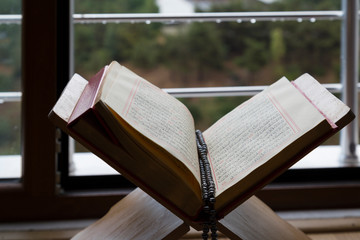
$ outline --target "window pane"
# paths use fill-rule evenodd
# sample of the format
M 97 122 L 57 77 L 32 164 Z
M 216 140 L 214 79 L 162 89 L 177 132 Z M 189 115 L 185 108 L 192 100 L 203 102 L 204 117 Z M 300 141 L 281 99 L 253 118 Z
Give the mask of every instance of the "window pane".
M 0 178 L 19 178 L 21 175 L 21 168 L 20 145 L 20 102 L 12 102 L 0 104 L 0 111 L 1 115 L 0 120 Z
M 143 23 L 99 24 L 84 24 L 75 26 L 75 70 L 88 78 L 105 65 L 116 60 L 160 87 L 188 87 L 269 85 L 284 75 L 293 80 L 306 71 L 324 83 L 332 83 L 339 82 L 340 46 L 340 21 L 331 22 L 332 28 L 328 28 L 328 22 L 324 21 L 301 23 L 294 22 L 276 23 L 269 22 L 247 23 L 197 23 L 170 25 L 157 23 L 147 24 Z M 93 38 L 97 31 L 102 33 L 102 38 Z
M 21 6 L 21 0 L 4 0 L 0 2 L 0 15 L 4 17 L 9 14 L 14 14 L 18 16 L 18 23 L 12 23 L 8 22 L 5 20 L 0 20 L 0 105 L 0 178 L 17 178 L 21 177 L 20 137 L 20 132 L 21 106 L 20 102 L 21 78 L 21 26 L 20 22 Z
M 291 81 L 304 73 L 309 73 L 323 83 L 338 83 L 340 74 L 340 34 L 341 22 L 337 20 L 319 20 L 314 19 L 295 19 L 291 21 L 283 21 L 279 19 L 272 21 L 233 21 L 229 22 L 218 20 L 211 22 L 188 21 L 182 22 L 151 22 L 151 20 L 140 23 L 116 23 L 104 21 L 100 23 L 84 24 L 79 23 L 74 26 L 75 71 L 88 79 L 105 65 L 115 60 L 126 66 L 138 74 L 161 88 L 269 85 L 284 75 Z M 133 1 L 84 1 L 75 1 L 75 13 L 151 13 L 155 12 L 170 13 L 190 13 L 198 11 L 214 12 L 279 11 L 330 10 L 340 10 L 340 3 L 331 1 L 302 1 L 296 4 L 291 1 L 265 1 L 270 3 L 243 1 L 196 1 L 141 0 Z M 182 100 L 193 112 L 199 128 L 204 130 L 217 118 L 222 116 L 240 103 L 238 98 L 199 98 Z M 338 136 L 334 136 L 327 144 L 338 144 Z M 77 144 L 75 148 L 76 152 L 86 152 L 87 150 Z

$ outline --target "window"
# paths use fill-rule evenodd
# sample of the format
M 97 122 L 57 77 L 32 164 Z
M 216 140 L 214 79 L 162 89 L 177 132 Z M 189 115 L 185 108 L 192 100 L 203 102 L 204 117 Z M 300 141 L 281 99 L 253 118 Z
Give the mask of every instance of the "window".
M 21 123 L 20 125 L 21 107 L 20 103 L 21 93 L 21 20 L 18 16 L 21 12 L 21 0 L 15 1 L 2 1 L 0 4 L 0 47 L 1 51 L 0 62 L 0 110 L 1 114 L 0 123 L 0 166 L 8 166 L 6 167 L 0 167 L 0 179 L 5 178 L 20 178 L 21 174 L 20 141 Z
M 88 77 L 112 60 L 126 61 L 148 80 L 158 79 L 159 72 L 170 74 L 174 81 L 157 83 L 161 87 L 168 88 L 168 92 L 198 90 L 204 94 L 210 90 L 233 91 L 233 88 L 210 89 L 205 87 L 244 86 L 239 89 L 248 90 L 247 86 L 251 86 L 251 92 L 275 80 L 277 75 L 268 77 L 270 67 L 291 78 L 305 71 L 314 72 L 315 77 L 327 80 L 328 86 L 338 91 L 342 40 L 340 38 L 342 14 L 340 4 L 334 8 L 325 1 L 318 7 L 326 12 L 272 12 L 271 5 L 256 2 L 256 6 L 249 5 L 245 12 L 220 13 L 239 6 L 228 7 L 219 5 L 213 13 L 184 14 L 186 19 L 169 15 L 157 15 L 152 1 L 147 1 L 143 8 L 135 7 L 142 1 L 129 1 L 113 8 L 115 13 L 128 13 L 131 8 L 136 15 L 89 15 L 77 13 L 101 13 L 111 1 L 74 1 L 75 14 L 72 20 L 70 1 L 55 1 L 41 0 L 34 2 L 22 0 L 22 71 L 21 134 L 22 171 L 20 181 L 5 180 L 0 182 L 0 219 L 6 221 L 13 220 L 81 218 L 101 216 L 111 206 L 134 187 L 117 175 L 77 176 L 71 175 L 71 164 L 68 160 L 71 156 L 67 136 L 58 132 L 46 117 L 73 71 Z M 340 167 L 336 164 L 335 168 L 307 169 L 294 169 L 260 192 L 259 196 L 276 209 L 296 208 L 359 207 L 359 197 L 355 193 L 360 189 L 358 168 Z M 196 105 L 211 101 L 213 114 L 233 107 L 219 107 L 228 103 L 233 104 L 249 96 L 236 96 L 236 100 L 229 98 L 219 98 L 207 93 L 206 98 L 192 95 L 188 98 L 181 97 L 199 117 L 202 113 Z M 209 54 L 223 60 L 223 67 L 209 61 L 206 66 L 196 65 L 204 59 L 194 53 L 204 45 L 210 45 L 212 50 Z M 303 48 L 296 48 L 287 38 L 296 31 L 301 32 Z M 313 47 L 316 43 L 323 51 L 311 49 L 310 56 L 317 64 L 309 64 L 307 57 L 302 55 L 308 47 Z M 184 42 L 193 44 L 195 50 L 189 56 L 181 55 L 188 51 L 182 48 Z M 282 6 L 274 2 L 275 11 L 294 10 L 294 6 Z M 178 56 L 167 60 L 157 51 L 160 45 L 171 56 Z M 311 1 L 303 1 L 301 10 L 315 10 Z M 316 27 L 320 25 L 328 26 L 329 20 L 334 29 L 321 32 Z M 174 87 L 202 87 L 199 89 L 169 89 Z M 214 120 L 204 118 L 203 129 Z M 263 12 L 252 12 L 255 7 L 263 7 Z M 76 155 L 80 156 L 81 146 L 76 146 Z M 217 42 L 226 40 L 225 49 Z M 209 5 L 202 5 L 197 8 L 208 10 Z M 242 43 L 230 45 L 233 38 Z M 285 51 L 271 51 L 271 49 L 283 49 L 285 44 Z M 192 77 L 199 81 L 183 81 Z M 340 144 L 336 138 L 331 144 Z M 268 82 L 255 81 L 266 78 Z M 323 58 L 324 51 L 330 58 Z M 261 73 L 262 66 L 269 66 Z M 337 36 L 331 42 L 329 36 Z M 69 34 L 72 27 L 75 35 Z M 244 70 L 237 66 L 248 66 Z M 128 48 L 117 49 L 120 45 Z M 98 6 L 98 10 L 89 9 Z M 211 76 L 220 76 L 213 80 Z M 325 61 L 329 66 L 323 67 Z M 78 8 L 81 2 L 83 9 Z M 266 42 L 260 39 L 265 36 Z M 3 91 L 19 91 L 19 89 Z M 141 70 L 136 64 L 142 65 Z M 309 71 L 318 66 L 317 70 Z M 188 31 L 194 35 L 188 36 Z M 225 79 L 220 82 L 215 79 Z

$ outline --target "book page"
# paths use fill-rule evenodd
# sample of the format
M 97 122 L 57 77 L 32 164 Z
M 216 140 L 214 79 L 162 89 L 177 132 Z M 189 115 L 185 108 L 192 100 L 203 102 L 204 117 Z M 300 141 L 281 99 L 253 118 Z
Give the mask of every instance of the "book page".
M 304 74 L 292 82 L 315 106 L 319 109 L 331 124 L 335 125 L 334 128 L 336 127 L 335 123 L 339 121 L 350 109 L 350 108 L 332 94 L 309 74 Z
M 79 75 L 78 74 L 74 74 L 74 75 L 70 80 L 66 86 L 57 102 L 54 107 L 53 110 L 56 114 L 66 122 L 68 122 L 73 111 L 83 91 L 88 83 L 88 81 L 83 78 Z
M 110 73 L 114 76 L 106 76 L 104 81 L 101 99 L 120 116 L 140 133 L 162 147 L 185 164 L 198 180 L 200 177 L 196 145 L 194 121 L 189 111 L 181 102 L 132 72 L 124 67 L 117 64 L 115 66 L 112 64 Z
M 242 104 L 225 116 L 204 132 L 204 137 L 209 149 L 209 160 L 212 166 L 212 170 L 217 190 L 217 195 L 227 188 L 238 181 L 251 171 L 265 162 L 304 132 L 310 129 L 317 124 L 324 120 L 323 116 L 300 94 L 290 82 L 283 78 L 259 94 Z

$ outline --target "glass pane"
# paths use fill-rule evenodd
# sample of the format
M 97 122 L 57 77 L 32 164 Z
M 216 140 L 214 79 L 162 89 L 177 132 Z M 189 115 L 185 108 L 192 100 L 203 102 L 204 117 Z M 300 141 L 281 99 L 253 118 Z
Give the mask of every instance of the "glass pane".
M 142 23 L 112 23 L 105 21 L 89 24 L 81 23 L 74 25 L 75 72 L 88 79 L 104 66 L 114 59 L 161 88 L 269 85 L 285 75 L 290 81 L 308 72 L 322 83 L 338 83 L 340 74 L 340 30 L 341 24 L 339 20 L 318 20 L 314 18 L 309 20 L 297 19 L 290 21 L 256 21 L 239 21 L 225 22 L 221 21 L 207 22 L 152 22 L 151 19 Z M 149 13 L 158 12 L 170 14 L 175 13 L 212 12 L 281 11 L 332 10 L 340 10 L 340 3 L 332 1 L 288 1 L 209 1 L 153 0 L 105 1 L 84 0 L 75 2 L 75 13 Z M 199 98 L 182 100 L 191 109 L 198 120 L 199 128 L 205 130 L 217 116 L 221 116 L 239 104 L 237 98 Z M 86 152 L 87 150 L 77 144 L 74 152 Z M 329 142 L 329 144 L 338 144 L 337 136 Z
M 245 23 L 228 22 L 220 23 L 197 23 L 170 25 L 158 23 L 147 24 L 143 23 L 101 24 L 84 24 L 75 26 L 75 71 L 88 78 L 105 65 L 115 60 L 126 66 L 158 86 L 166 88 L 173 87 L 241 86 L 258 85 L 267 85 L 284 76 L 290 79 L 294 79 L 304 73 L 309 73 L 322 82 L 327 83 L 339 82 L 340 46 L 340 21 L 335 21 L 331 23 L 332 28 L 328 28 L 329 23 L 325 21 L 300 23 L 296 22 L 275 23 L 271 22 Z M 95 32 L 102 32 L 102 38 L 94 38 Z
M 1 114 L 0 121 L 0 178 L 17 178 L 21 177 L 21 168 L 20 145 L 20 108 L 21 110 L 20 102 L 13 102 L 7 103 L 0 104 L 0 110 Z
M 4 17 L 9 14 L 16 14 L 18 18 L 18 23 L 10 23 L 0 19 L 0 105 L 0 179 L 7 178 L 21 178 L 20 135 L 21 106 L 20 101 L 21 96 L 20 92 L 21 88 L 21 26 L 20 22 L 21 10 L 21 0 L 5 0 L 0 2 L 0 15 Z

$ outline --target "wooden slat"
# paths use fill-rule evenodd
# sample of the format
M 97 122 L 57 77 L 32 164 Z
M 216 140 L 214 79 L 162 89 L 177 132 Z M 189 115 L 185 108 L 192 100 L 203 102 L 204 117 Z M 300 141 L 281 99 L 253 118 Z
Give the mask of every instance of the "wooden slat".
M 286 240 L 290 239 L 303 240 L 310 240 L 304 233 L 281 218 L 264 203 L 254 196 L 253 196 L 219 221 L 218 228 L 227 236 L 233 239 L 242 239 L 261 240 L 265 239 L 270 240 Z
M 189 231 L 189 226 L 183 221 L 142 191 L 141 189 L 137 188 L 123 199 L 113 206 L 105 216 L 74 236 L 73 240 L 106 239 L 122 239 L 126 240 L 159 239 L 168 240 L 177 239 L 185 234 Z
M 289 223 L 295 226 L 305 232 L 309 234 L 312 233 L 318 233 L 341 232 L 353 232 L 360 231 L 360 218 L 354 217 L 346 217 L 348 218 L 328 219 L 313 219 L 293 220 L 289 220 Z

